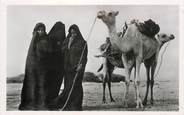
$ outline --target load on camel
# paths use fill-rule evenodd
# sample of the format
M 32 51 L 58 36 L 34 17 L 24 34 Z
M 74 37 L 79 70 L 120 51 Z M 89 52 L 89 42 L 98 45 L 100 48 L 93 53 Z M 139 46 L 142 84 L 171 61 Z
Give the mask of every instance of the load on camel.
M 126 77 L 125 83 L 126 83 L 125 103 L 124 103 L 126 107 L 128 106 L 127 101 L 128 101 L 129 93 L 130 77 L 131 71 L 133 67 L 135 68 L 134 85 L 135 85 L 136 97 L 136 104 L 137 104 L 136 108 L 143 107 L 142 101 L 140 97 L 139 87 L 140 81 L 140 74 L 139 76 L 141 62 L 142 63 L 144 63 L 146 68 L 147 74 L 147 88 L 146 95 L 144 101 L 145 105 L 147 101 L 147 97 L 149 86 L 150 85 L 151 87 L 151 103 L 153 103 L 153 95 L 154 75 L 155 69 L 157 64 L 158 56 L 161 46 L 166 42 L 172 39 L 174 39 L 174 35 L 159 34 L 158 36 L 163 42 L 155 38 L 155 34 L 157 34 L 158 33 L 160 29 L 158 25 L 157 25 L 152 22 L 153 26 L 150 26 L 150 30 L 146 31 L 146 35 L 142 30 L 146 30 L 146 26 L 142 25 L 142 27 L 137 24 L 142 24 L 140 23 L 139 23 L 135 20 L 131 22 L 131 23 L 127 25 L 127 28 L 123 36 L 117 34 L 116 27 L 116 16 L 117 16 L 119 12 L 112 11 L 108 12 L 103 11 L 99 11 L 97 15 L 97 17 L 103 21 L 105 23 L 108 28 L 109 32 L 110 40 L 112 47 L 121 53 L 121 60 L 125 69 Z M 151 81 L 150 78 L 150 68 L 151 70 Z M 148 24 L 152 21 L 148 19 Z M 152 27 L 156 30 L 152 31 L 151 27 Z M 112 59 L 113 58 L 108 58 L 110 63 L 110 59 Z

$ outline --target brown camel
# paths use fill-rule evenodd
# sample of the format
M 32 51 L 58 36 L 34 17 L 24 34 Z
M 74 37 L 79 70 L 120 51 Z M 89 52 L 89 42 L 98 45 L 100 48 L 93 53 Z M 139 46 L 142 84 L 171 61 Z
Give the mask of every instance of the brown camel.
M 120 58 L 122 54 L 120 53 L 112 54 L 110 51 L 108 55 L 99 55 L 95 57 L 101 57 L 103 58 L 103 62 L 98 70 L 99 73 L 102 69 L 103 71 L 103 76 L 102 80 L 103 84 L 103 97 L 102 102 L 104 103 L 106 102 L 105 93 L 106 83 L 108 83 L 109 93 L 111 101 L 112 102 L 114 102 L 115 101 L 112 96 L 111 89 L 111 80 L 112 74 L 114 70 L 115 67 L 124 69 L 124 66 L 122 60 L 119 60 L 122 58 Z M 151 79 L 150 76 L 150 69 L 154 67 L 152 64 L 153 64 L 157 61 L 155 57 L 151 57 L 150 59 L 147 59 L 147 61 L 144 61 L 144 64 L 146 68 L 147 74 L 147 84 L 145 97 L 143 103 L 143 105 L 146 105 L 147 103 L 147 98 L 149 90 L 149 86 L 151 86 L 151 104 L 153 104 L 153 83 L 150 82 L 155 82 L 150 80 L 154 80 L 154 72 L 153 70 L 151 74 Z M 159 49 L 166 43 L 175 38 L 174 37 L 173 35 L 168 35 L 164 33 L 160 33 L 162 34 L 158 34 L 156 37 L 157 40 L 159 45 Z M 107 48 L 100 47 L 100 50 L 103 54 L 106 49 Z M 112 48 L 110 47 L 107 50 Z M 100 45 L 103 46 L 104 44 Z M 157 62 L 156 65 L 154 66 L 157 66 Z M 106 42 L 105 46 L 107 44 Z M 158 51 L 157 53 L 159 53 Z M 155 55 L 157 55 L 156 53 Z
M 136 95 L 136 104 L 137 104 L 136 108 L 143 107 L 142 101 L 140 97 L 139 87 L 140 81 L 140 75 L 139 77 L 140 67 L 141 63 L 145 62 L 147 66 L 151 64 L 152 68 L 151 67 L 152 72 L 150 73 L 154 73 L 157 61 L 154 61 L 154 65 L 149 59 L 151 58 L 157 60 L 159 50 L 160 50 L 158 42 L 155 38 L 156 37 L 149 37 L 141 33 L 135 23 L 130 24 L 127 29 L 123 37 L 118 37 L 116 30 L 116 16 L 120 13 L 117 11 L 118 12 L 113 11 L 107 12 L 103 11 L 99 11 L 97 15 L 97 17 L 103 21 L 106 25 L 108 27 L 110 39 L 112 45 L 115 49 L 119 50 L 122 54 L 122 60 L 125 68 L 126 78 L 125 82 L 126 84 L 125 103 L 126 108 L 128 106 L 127 103 L 129 95 L 130 76 L 132 68 L 134 67 L 135 69 L 134 83 L 135 87 Z M 154 80 L 151 80 L 151 86 L 153 86 Z M 173 34 L 172 36 L 171 34 L 172 38 L 174 38 Z

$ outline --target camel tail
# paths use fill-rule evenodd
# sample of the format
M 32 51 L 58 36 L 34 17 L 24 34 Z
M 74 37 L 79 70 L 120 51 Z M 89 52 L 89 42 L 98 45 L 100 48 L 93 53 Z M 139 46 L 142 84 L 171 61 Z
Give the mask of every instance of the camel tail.
M 100 68 L 96 71 L 99 72 L 102 70 L 103 66 L 103 64 L 101 64 Z

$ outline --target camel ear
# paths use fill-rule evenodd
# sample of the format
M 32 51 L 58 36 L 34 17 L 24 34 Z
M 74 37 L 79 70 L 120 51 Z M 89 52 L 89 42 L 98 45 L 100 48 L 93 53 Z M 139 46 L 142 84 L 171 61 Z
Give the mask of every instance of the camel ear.
M 116 17 L 119 13 L 119 11 L 116 11 L 115 14 Z
M 128 28 L 128 26 L 126 22 L 125 23 L 125 27 Z
M 157 33 L 156 38 L 159 39 L 161 41 L 160 35 L 158 34 Z

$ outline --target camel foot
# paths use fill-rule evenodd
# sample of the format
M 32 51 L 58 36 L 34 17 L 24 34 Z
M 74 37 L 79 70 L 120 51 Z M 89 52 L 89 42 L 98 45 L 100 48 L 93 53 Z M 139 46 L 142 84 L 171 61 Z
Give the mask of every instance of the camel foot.
M 106 103 L 106 99 L 104 99 L 103 98 L 102 103 Z
M 151 105 L 155 104 L 154 103 L 154 100 L 150 100 Z
M 116 101 L 112 98 L 111 97 L 111 102 L 115 102 Z
M 141 104 L 139 105 L 141 106 L 137 105 L 136 107 L 137 109 L 145 107 Z
M 147 105 L 147 101 L 148 100 L 144 99 L 142 104 L 145 105 Z
M 141 101 L 140 106 L 141 108 L 145 108 L 144 107 L 142 103 Z
M 124 107 L 127 108 L 128 108 L 128 104 L 127 101 L 124 101 Z
M 144 107 L 141 100 L 138 100 L 136 108 L 143 108 Z

